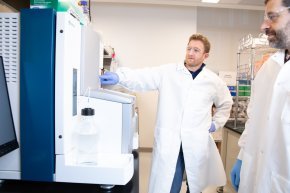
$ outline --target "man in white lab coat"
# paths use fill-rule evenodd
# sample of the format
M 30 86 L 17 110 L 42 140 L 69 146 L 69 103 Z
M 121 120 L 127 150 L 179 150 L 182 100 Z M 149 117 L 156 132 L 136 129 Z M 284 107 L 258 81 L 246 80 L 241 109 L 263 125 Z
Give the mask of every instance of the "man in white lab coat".
M 100 77 L 101 84 L 114 84 L 118 83 L 132 90 L 138 91 L 159 90 L 158 108 L 154 139 L 153 155 L 150 180 L 149 185 L 149 193 L 179 193 L 181 188 L 184 169 L 186 171 L 190 193 L 200 193 L 203 189 L 209 185 L 214 185 L 221 186 L 225 184 L 225 174 L 219 153 L 213 139 L 209 133 L 223 127 L 229 117 L 232 101 L 229 91 L 225 83 L 214 73 L 207 68 L 203 62 L 209 56 L 210 44 L 206 37 L 199 34 L 195 34 L 190 37 L 186 50 L 186 57 L 185 62 L 174 64 L 169 64 L 157 67 L 133 70 L 126 68 L 122 68 L 118 69 L 117 74 L 109 72 Z M 211 108 L 214 103 L 216 107 L 216 112 L 212 118 L 211 114 Z
M 290 193 L 290 74 L 290 52 L 290 0 L 265 0 L 266 7 L 264 21 L 261 27 L 268 36 L 270 46 L 281 49 L 268 59 L 257 74 L 254 81 L 252 91 L 248 112 L 249 114 L 249 119 L 246 123 L 245 129 L 239 141 L 241 149 L 236 162 L 231 173 L 231 178 L 234 188 L 240 193 Z

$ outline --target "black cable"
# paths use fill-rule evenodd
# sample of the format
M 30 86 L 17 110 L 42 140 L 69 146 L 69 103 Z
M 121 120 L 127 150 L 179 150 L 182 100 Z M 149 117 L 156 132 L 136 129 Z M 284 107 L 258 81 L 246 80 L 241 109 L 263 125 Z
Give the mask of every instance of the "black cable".
M 91 23 L 91 0 L 89 0 L 89 20 Z

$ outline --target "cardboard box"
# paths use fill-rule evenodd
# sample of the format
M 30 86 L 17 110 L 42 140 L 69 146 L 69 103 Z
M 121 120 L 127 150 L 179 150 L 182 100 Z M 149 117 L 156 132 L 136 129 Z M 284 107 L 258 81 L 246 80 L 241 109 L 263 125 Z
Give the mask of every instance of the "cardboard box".
M 58 4 L 58 0 L 30 0 L 30 8 L 52 8 L 56 10 L 57 10 Z
M 82 24 L 87 24 L 89 21 L 88 15 L 83 13 L 83 9 L 82 5 L 79 4 L 80 1 L 78 0 L 30 0 L 30 8 L 38 8 L 42 9 L 46 8 L 50 8 L 54 9 L 58 12 L 64 12 L 69 11 L 73 13 L 79 20 Z

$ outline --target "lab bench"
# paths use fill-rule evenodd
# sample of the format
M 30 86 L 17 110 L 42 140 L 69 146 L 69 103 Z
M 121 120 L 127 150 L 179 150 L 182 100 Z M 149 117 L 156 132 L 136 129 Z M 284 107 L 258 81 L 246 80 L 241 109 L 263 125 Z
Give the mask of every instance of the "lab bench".
M 230 175 L 232 168 L 235 163 L 240 149 L 238 145 L 238 141 L 244 129 L 244 124 L 240 123 L 239 123 L 235 126 L 234 121 L 230 121 L 225 124 L 225 125 L 222 132 L 222 142 L 221 155 L 225 170 L 227 179 L 227 184 L 231 184 Z M 232 191 L 234 191 L 233 188 Z
M 101 189 L 98 185 L 92 184 L 65 183 L 55 182 L 34 182 L 30 181 L 12 180 L 5 180 L 0 186 L 0 193 L 40 193 L 38 192 L 45 193 L 49 193 L 53 192 L 62 193 L 139 193 L 139 154 L 137 150 L 133 152 L 134 158 L 134 173 L 132 178 L 126 185 L 122 186 L 116 186 L 109 190 Z

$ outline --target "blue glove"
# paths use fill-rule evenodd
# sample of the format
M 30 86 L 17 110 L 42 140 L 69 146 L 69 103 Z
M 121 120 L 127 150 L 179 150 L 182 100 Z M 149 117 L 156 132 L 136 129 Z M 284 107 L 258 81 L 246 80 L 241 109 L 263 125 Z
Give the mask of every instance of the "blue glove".
M 116 73 L 107 71 L 108 72 L 106 72 L 98 78 L 100 78 L 100 81 L 101 85 L 114 85 L 118 83 L 119 81 L 119 77 Z
M 216 127 L 215 127 L 214 123 L 211 123 L 211 127 L 209 129 L 210 134 L 211 133 L 215 131 L 216 131 Z
M 235 191 L 239 192 L 238 191 L 240 182 L 240 169 L 241 171 L 242 160 L 237 159 L 231 171 L 231 178 L 232 186 L 234 187 Z

